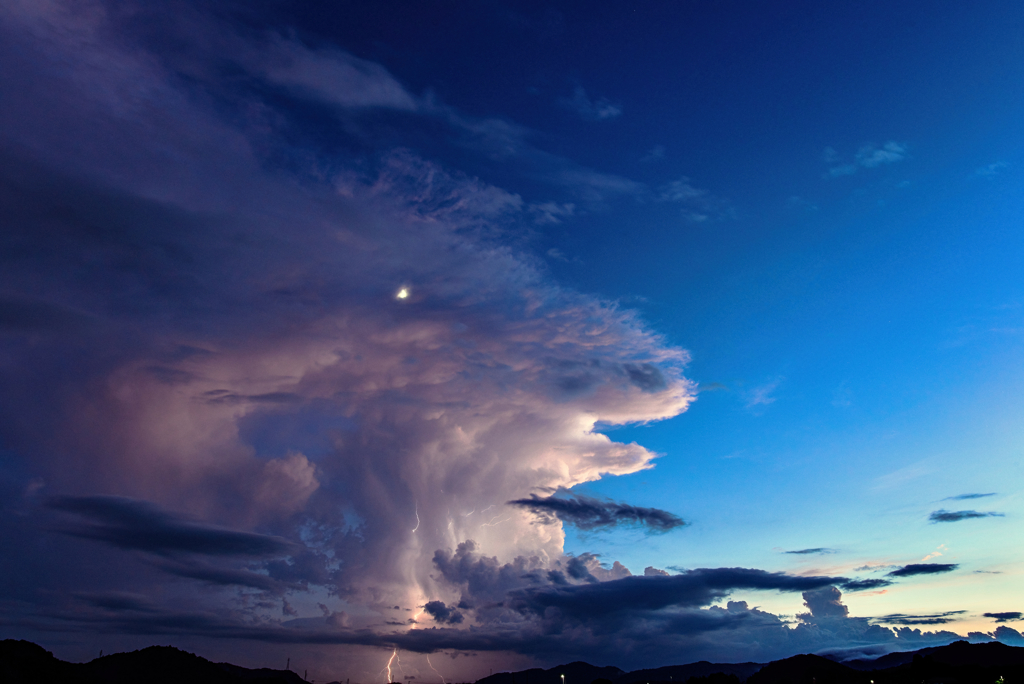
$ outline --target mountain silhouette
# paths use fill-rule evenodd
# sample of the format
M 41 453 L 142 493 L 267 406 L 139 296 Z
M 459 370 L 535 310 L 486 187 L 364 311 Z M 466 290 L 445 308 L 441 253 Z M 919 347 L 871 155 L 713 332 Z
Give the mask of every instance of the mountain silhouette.
M 249 669 L 225 663 L 215 663 L 195 655 L 170 646 L 154 646 L 133 652 L 113 654 L 101 657 L 87 663 L 69 663 L 58 659 L 41 647 L 31 642 L 7 639 L 0 642 L 0 682 L 8 684 L 135 684 L 143 682 L 151 684 L 302 684 L 304 680 L 293 672 L 267 669 Z
M 822 656 L 803 654 L 767 663 L 712 663 L 708 661 L 627 672 L 613 666 L 597 666 L 578 661 L 547 669 L 536 668 L 515 672 L 502 672 L 480 679 L 476 684 L 640 684 L 842 684 L 1024 684 L 1024 648 L 993 642 L 976 644 L 960 641 L 948 645 L 890 654 L 872 660 L 860 659 L 840 663 Z M 9 639 L 0 641 L 0 683 L 14 684 L 302 684 L 304 680 L 290 670 L 250 669 L 227 663 L 215 663 L 171 646 L 155 646 L 132 652 L 107 655 L 86 663 L 67 663 L 32 642 Z

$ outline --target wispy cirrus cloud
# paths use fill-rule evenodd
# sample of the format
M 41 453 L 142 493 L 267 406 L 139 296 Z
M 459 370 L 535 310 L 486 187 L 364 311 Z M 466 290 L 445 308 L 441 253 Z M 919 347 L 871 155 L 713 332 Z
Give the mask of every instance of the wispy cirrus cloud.
M 871 169 L 905 160 L 908 156 L 908 148 L 906 144 L 893 141 L 889 141 L 881 145 L 867 144 L 859 148 L 851 161 L 844 162 L 840 154 L 833 148 L 829 147 L 824 150 L 823 159 L 829 166 L 826 176 L 832 178 L 856 174 L 861 169 Z
M 943 501 L 956 500 L 971 500 L 991 497 L 996 495 L 995 491 L 988 493 L 971 493 L 958 495 L 944 498 Z
M 982 166 L 975 170 L 975 175 L 988 178 L 992 178 L 1003 174 L 1011 167 L 1010 163 L 1003 161 L 998 161 Z
M 813 547 L 815 548 L 810 548 L 795 550 L 783 551 L 787 554 L 800 555 L 817 555 L 834 554 L 838 550 L 824 547 Z
M 746 408 L 751 409 L 768 406 L 774 403 L 778 399 L 774 394 L 782 383 L 784 378 L 776 378 L 765 383 L 751 388 L 743 392 Z
M 680 205 L 683 216 L 688 220 L 695 223 L 701 223 L 711 220 L 723 220 L 735 218 L 736 211 L 732 204 L 726 200 L 692 184 L 691 178 L 684 176 L 660 187 L 658 191 L 658 200 Z
M 622 115 L 623 111 L 621 105 L 612 102 L 606 98 L 591 99 L 582 86 L 578 86 L 574 89 L 572 98 L 563 98 L 559 101 L 562 105 L 575 111 L 582 119 L 590 121 L 604 121 L 616 118 Z
M 369 108 L 376 107 L 414 112 L 420 105 L 419 101 L 380 64 L 360 59 L 346 52 L 335 49 L 311 49 L 294 40 L 276 37 L 271 41 L 268 49 L 251 56 L 249 65 L 271 83 L 288 89 L 300 96 L 311 97 L 332 105 L 347 108 Z

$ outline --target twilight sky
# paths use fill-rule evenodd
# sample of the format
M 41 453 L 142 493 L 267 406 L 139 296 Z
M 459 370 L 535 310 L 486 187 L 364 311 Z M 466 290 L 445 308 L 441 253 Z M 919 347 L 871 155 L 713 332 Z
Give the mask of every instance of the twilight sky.
M 166 643 L 248 666 L 283 667 L 286 656 L 312 678 L 378 684 L 394 681 L 472 680 L 495 670 L 582 660 L 630 669 L 696 661 L 766 661 L 800 653 L 876 654 L 950 642 L 960 635 L 1024 645 L 1024 552 L 1017 542 L 1024 495 L 1024 7 L 1016 2 L 521 2 L 135 2 L 12 0 L 0 7 L 0 638 L 31 638 L 66 659 Z

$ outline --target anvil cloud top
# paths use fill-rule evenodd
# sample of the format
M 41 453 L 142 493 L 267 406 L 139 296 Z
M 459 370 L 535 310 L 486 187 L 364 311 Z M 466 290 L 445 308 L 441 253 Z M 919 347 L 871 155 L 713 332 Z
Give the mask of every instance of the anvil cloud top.
M 1020 118 L 1024 113 L 1024 9 L 1013 3 L 846 3 L 749 6 L 743 3 L 176 3 L 12 1 L 0 9 L 0 636 L 33 639 L 66 659 L 165 642 L 245 665 L 281 667 L 289 657 L 318 680 L 474 679 L 490 670 L 583 659 L 632 668 L 702 660 L 763 661 L 809 651 L 859 655 L 971 639 L 1020 643 L 1022 552 L 1008 541 L 1020 520 L 1024 304 Z

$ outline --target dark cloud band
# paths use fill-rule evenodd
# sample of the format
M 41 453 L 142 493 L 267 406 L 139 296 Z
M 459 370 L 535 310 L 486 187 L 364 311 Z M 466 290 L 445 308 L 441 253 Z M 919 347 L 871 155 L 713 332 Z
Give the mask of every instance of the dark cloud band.
M 845 582 L 845 578 L 820 576 L 806 577 L 742 568 L 693 569 L 679 575 L 632 577 L 598 583 L 525 589 L 512 592 L 508 604 L 520 612 L 542 613 L 551 606 L 569 614 L 592 617 L 623 611 L 656 610 L 668 607 L 695 607 L 709 605 L 736 590 L 774 590 L 786 592 L 802 592 Z
M 1003 622 L 1021 620 L 1024 615 L 1022 612 L 1016 611 L 1011 612 L 1003 612 L 983 613 L 984 617 L 993 619 L 997 622 Z
M 958 522 L 963 520 L 990 517 L 1004 517 L 1004 513 L 992 512 L 980 512 L 972 510 L 952 511 L 941 509 L 930 514 L 929 520 L 934 523 L 939 523 Z
M 910 564 L 897 569 L 887 574 L 887 576 L 894 577 L 908 577 L 922 575 L 938 574 L 950 572 L 958 568 L 958 564 L 929 564 Z
M 161 554 L 187 553 L 214 556 L 267 557 L 284 555 L 294 548 L 292 544 L 280 538 L 197 524 L 168 513 L 147 502 L 127 498 L 106 496 L 88 496 L 84 497 L 58 497 L 49 502 L 49 508 L 81 516 L 86 522 L 61 530 L 66 534 L 103 542 L 119 548 Z
M 558 520 L 586 530 L 615 527 L 622 525 L 634 525 L 644 527 L 653 532 L 666 532 L 685 525 L 685 521 L 673 514 L 660 509 L 634 506 L 628 504 L 605 501 L 583 496 L 564 496 L 554 495 L 546 498 L 531 494 L 531 498 L 511 500 L 507 504 L 528 510 L 535 514 L 544 522 L 549 524 Z

